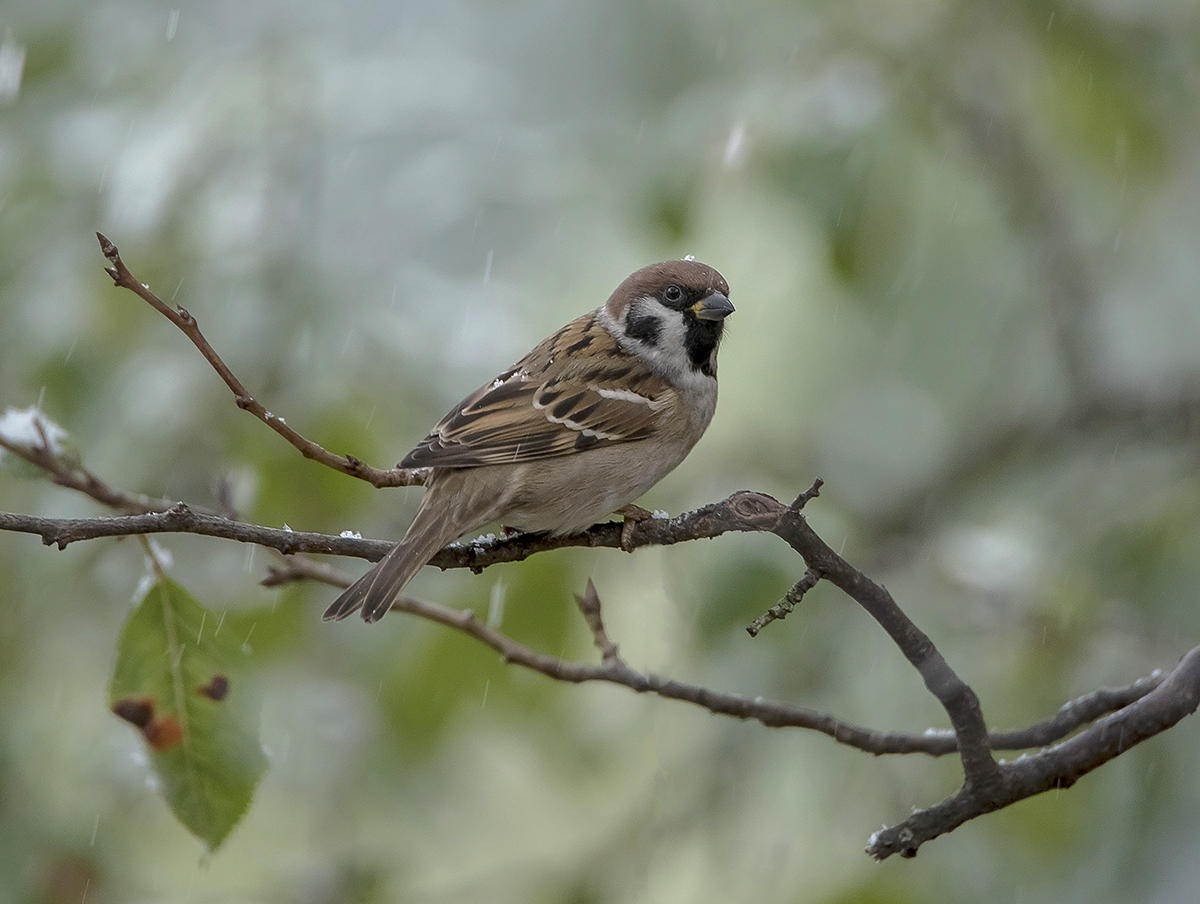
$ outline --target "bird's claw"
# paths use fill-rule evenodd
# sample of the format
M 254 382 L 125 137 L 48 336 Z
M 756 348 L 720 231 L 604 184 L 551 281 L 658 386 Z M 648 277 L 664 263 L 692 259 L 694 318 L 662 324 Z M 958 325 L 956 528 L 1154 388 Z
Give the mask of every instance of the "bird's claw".
M 618 509 L 615 512 L 623 517 L 623 521 L 620 538 L 620 548 L 628 553 L 633 553 L 632 535 L 635 525 L 640 522 L 650 519 L 654 516 L 650 511 L 635 504 L 630 503 Z

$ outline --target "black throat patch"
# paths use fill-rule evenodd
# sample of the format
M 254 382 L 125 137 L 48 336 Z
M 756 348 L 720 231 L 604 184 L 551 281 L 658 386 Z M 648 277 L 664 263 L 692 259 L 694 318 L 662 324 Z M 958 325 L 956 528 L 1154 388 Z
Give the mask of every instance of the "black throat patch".
M 723 320 L 702 320 L 689 313 L 685 316 L 686 320 L 685 349 L 692 366 L 709 377 L 715 377 L 715 362 L 714 353 L 719 344 L 723 329 Z

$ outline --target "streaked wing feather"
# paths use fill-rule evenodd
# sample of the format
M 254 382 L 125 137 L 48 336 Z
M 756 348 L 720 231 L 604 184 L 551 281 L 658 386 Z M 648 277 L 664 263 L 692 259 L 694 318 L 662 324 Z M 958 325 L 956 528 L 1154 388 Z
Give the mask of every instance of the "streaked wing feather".
M 515 366 L 462 400 L 401 463 L 402 467 L 468 467 L 501 463 L 518 463 L 560 456 L 593 447 L 645 439 L 654 434 L 656 420 L 676 403 L 676 390 L 668 381 L 647 369 L 636 357 L 621 350 L 593 313 L 577 319 L 539 345 Z

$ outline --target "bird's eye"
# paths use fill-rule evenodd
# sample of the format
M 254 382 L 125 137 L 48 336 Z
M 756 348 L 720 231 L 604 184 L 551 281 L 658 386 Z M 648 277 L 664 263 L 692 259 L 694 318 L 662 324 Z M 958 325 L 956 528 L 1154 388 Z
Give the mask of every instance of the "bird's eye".
M 681 300 L 683 296 L 682 289 L 677 285 L 672 284 L 665 289 L 663 295 L 664 299 L 669 302 L 677 302 Z

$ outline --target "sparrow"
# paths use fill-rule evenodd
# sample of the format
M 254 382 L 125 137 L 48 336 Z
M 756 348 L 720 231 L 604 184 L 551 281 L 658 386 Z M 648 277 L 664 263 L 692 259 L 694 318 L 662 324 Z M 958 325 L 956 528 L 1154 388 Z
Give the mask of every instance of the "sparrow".
M 430 468 L 423 500 L 404 538 L 328 607 L 323 620 L 339 620 L 360 609 L 368 624 L 381 619 L 417 572 L 445 545 L 488 524 L 559 535 L 577 532 L 630 504 L 677 466 L 699 440 L 714 414 L 717 397 L 717 353 L 726 317 L 734 311 L 726 281 L 716 269 L 689 258 L 652 264 L 625 278 L 602 307 L 576 318 L 540 343 L 518 362 L 466 397 L 398 464 L 403 468 Z

